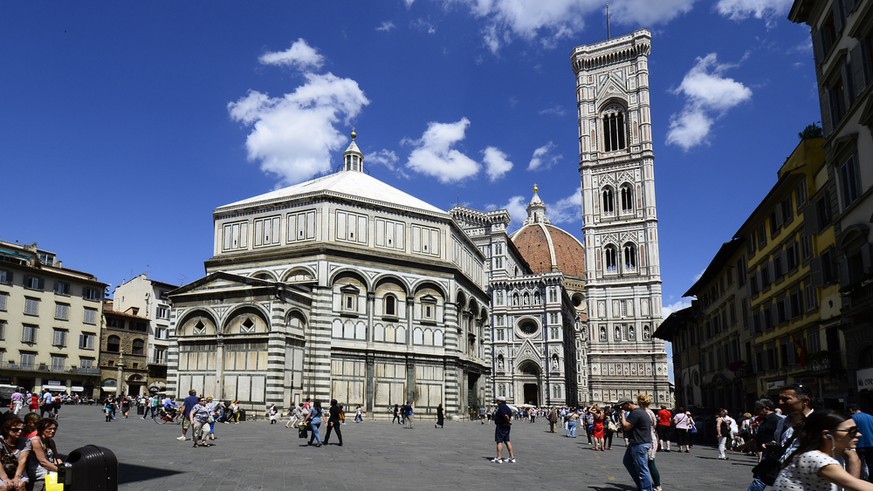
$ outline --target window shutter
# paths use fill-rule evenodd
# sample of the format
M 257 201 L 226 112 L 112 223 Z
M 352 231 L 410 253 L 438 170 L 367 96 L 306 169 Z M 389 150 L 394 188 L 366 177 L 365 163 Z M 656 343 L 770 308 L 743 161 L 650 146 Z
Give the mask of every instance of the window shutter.
M 814 62 L 817 68 L 823 61 L 824 56 L 823 49 L 822 31 L 817 29 L 813 29 L 811 36 L 812 40 L 814 55 Z
M 840 283 L 843 287 L 848 285 L 851 281 L 853 277 L 857 277 L 857 273 L 854 275 L 850 274 L 849 267 L 849 263 L 845 255 L 841 254 L 838 261 L 839 263 L 839 273 Z
M 846 14 L 848 16 L 854 9 L 856 2 L 855 0 L 841 0 L 843 4 L 843 10 Z
M 823 285 L 822 264 L 822 259 L 820 255 L 811 259 L 810 264 L 810 275 L 811 283 L 814 288 L 819 288 Z
M 836 33 L 841 33 L 843 29 L 844 23 L 844 19 L 842 11 L 842 6 L 840 0 L 834 0 L 831 5 L 833 17 L 834 27 Z
M 821 94 L 820 100 L 821 100 L 822 123 L 823 127 L 823 135 L 828 136 L 832 131 L 831 111 L 830 107 L 829 94 L 829 90 L 825 89 Z
M 810 201 L 805 205 L 804 204 L 802 211 L 804 218 L 804 230 L 806 235 L 811 236 L 815 235 L 818 230 L 817 218 L 818 218 L 814 202 Z
M 862 46 L 859 42 L 850 52 L 850 61 L 849 68 L 851 84 L 851 99 L 853 103 L 858 96 L 862 93 L 867 85 L 867 78 L 865 75 Z

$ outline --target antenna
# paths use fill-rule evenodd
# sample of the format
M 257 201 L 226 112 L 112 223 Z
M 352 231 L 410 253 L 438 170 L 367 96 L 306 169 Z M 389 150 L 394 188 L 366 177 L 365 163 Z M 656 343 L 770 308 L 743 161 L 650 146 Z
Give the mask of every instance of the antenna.
M 607 40 L 611 39 L 610 25 L 609 12 L 609 6 L 607 2 L 606 7 L 606 20 L 607 36 Z

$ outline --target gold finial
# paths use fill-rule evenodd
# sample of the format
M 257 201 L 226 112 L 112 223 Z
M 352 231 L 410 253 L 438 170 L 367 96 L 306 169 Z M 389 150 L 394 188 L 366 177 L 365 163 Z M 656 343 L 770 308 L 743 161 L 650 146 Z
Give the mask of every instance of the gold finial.
M 534 193 L 537 193 L 538 191 L 538 185 L 536 184 L 534 184 L 533 189 Z
M 354 139 L 355 139 L 357 135 L 355 130 L 354 127 L 351 133 L 351 138 Z

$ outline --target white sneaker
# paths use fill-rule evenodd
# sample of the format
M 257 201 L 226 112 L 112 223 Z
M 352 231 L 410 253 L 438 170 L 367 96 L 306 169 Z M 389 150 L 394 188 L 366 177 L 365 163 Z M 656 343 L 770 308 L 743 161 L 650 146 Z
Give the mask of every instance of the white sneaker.
M 490 460 L 490 462 L 495 463 L 502 463 L 505 461 L 501 458 L 494 458 Z
M 182 436 L 175 438 L 180 441 L 185 441 L 186 439 L 186 437 L 185 436 Z
M 509 463 L 516 463 L 516 459 L 514 458 L 510 458 L 505 460 L 504 461 L 504 462 Z

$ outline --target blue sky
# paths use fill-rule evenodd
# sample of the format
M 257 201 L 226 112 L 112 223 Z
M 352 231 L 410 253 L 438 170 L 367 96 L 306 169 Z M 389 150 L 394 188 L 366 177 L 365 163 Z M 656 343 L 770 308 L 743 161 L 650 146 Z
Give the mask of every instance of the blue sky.
M 370 174 L 439 207 L 509 208 L 517 228 L 536 182 L 553 223 L 581 238 L 575 84 L 568 55 L 574 46 L 598 42 L 607 37 L 602 0 L 381 0 L 377 2 L 326 1 L 322 2 L 0 2 L 0 166 L 3 178 L 1 239 L 37 245 L 57 253 L 67 267 L 89 272 L 113 287 L 141 272 L 161 281 L 182 285 L 203 276 L 203 261 L 212 254 L 212 210 L 216 207 L 336 170 L 353 126 Z M 791 0 L 614 0 L 611 5 L 613 37 L 644 27 L 653 31 L 650 75 L 664 306 L 669 310 L 683 305 L 682 295 L 775 182 L 777 169 L 794 148 L 803 127 L 820 119 L 808 29 L 785 20 Z

